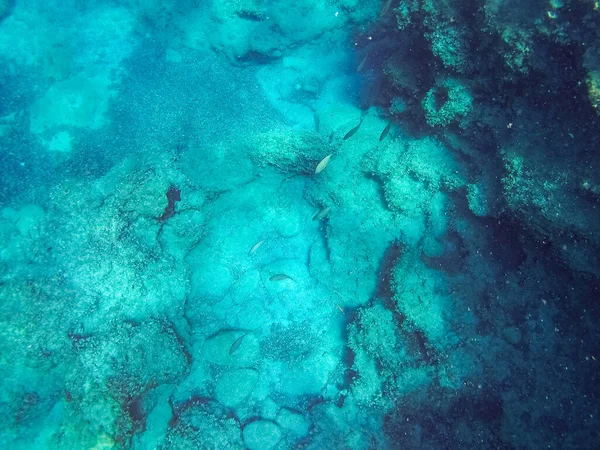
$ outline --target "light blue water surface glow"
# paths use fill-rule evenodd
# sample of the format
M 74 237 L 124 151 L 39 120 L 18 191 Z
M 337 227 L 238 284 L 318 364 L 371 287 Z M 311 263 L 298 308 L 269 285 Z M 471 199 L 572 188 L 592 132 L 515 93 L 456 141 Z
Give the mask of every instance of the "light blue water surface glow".
M 600 241 L 600 5 L 592 0 L 139 0 L 0 0 L 0 449 L 588 449 L 598 446 Z

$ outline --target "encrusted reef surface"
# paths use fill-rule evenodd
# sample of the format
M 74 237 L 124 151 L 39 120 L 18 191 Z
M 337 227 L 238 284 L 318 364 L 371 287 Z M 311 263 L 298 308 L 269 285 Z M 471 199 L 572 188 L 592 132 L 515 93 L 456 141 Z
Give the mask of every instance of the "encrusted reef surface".
M 514 1 L 463 2 L 402 0 L 384 24 L 385 36 L 379 41 L 368 40 L 362 52 L 373 54 L 373 75 L 380 87 L 370 102 L 386 108 L 391 116 L 409 121 L 419 130 L 426 133 L 425 124 L 436 129 L 436 135 L 468 161 L 470 172 L 467 190 L 470 210 L 479 217 L 513 216 L 539 240 L 547 240 L 557 258 L 574 270 L 599 275 L 598 252 L 600 243 L 598 201 L 598 61 L 600 53 L 600 13 L 598 3 L 589 1 L 518 2 Z M 389 41 L 401 42 L 397 47 Z M 398 103 L 406 106 L 398 111 Z
M 596 448 L 599 436 L 600 305 L 600 4 L 591 0 L 323 0 L 97 1 L 79 2 L 19 0 L 0 2 L 0 392 L 0 448 L 187 449 L 574 449 Z

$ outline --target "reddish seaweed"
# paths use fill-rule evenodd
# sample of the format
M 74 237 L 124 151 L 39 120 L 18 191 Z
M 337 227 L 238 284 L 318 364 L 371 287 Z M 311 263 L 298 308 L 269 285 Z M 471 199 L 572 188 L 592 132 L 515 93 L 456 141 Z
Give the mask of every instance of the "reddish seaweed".
M 159 222 L 163 223 L 175 214 L 175 203 L 181 200 L 181 190 L 174 185 L 172 183 L 166 193 L 168 203 L 163 213 L 159 219 Z

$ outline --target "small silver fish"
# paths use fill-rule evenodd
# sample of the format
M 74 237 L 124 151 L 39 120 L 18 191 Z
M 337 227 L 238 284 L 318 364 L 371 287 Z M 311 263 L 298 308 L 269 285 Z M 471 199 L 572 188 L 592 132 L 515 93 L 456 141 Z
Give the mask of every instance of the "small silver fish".
M 269 279 L 269 281 L 281 281 L 288 280 L 295 281 L 294 279 L 289 276 L 285 274 L 273 274 Z
M 253 255 L 258 249 L 265 241 L 266 240 L 262 240 L 258 242 L 250 249 L 249 255 Z
M 239 337 L 235 340 L 231 346 L 229 351 L 229 355 L 231 355 L 237 351 L 241 345 L 247 333 L 245 333 Z
M 320 220 L 326 217 L 330 211 L 331 209 L 330 207 L 326 207 L 322 209 L 315 214 L 312 219 L 313 221 L 318 220 Z
M 362 71 L 364 67 L 368 57 L 368 53 L 362 60 L 357 67 L 356 72 L 358 73 Z
M 393 0 L 388 0 L 383 3 L 379 12 L 378 17 L 380 18 L 384 17 L 387 13 L 391 5 Z
M 327 166 L 333 154 L 329 154 L 319 162 L 315 169 L 315 174 L 318 174 L 324 170 Z
M 380 142 L 383 141 L 389 132 L 391 128 L 392 123 L 388 123 L 388 124 L 383 130 L 380 136 L 379 140 Z

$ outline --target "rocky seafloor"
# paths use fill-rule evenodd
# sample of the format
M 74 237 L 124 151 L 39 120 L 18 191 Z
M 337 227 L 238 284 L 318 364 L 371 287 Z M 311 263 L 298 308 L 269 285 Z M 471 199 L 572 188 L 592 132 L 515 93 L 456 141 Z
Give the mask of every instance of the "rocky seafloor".
M 10 449 L 483 449 L 592 449 L 598 442 L 600 239 L 600 4 L 591 0 L 339 0 L 220 0 L 138 0 L 114 1 L 0 0 L 0 447 Z

